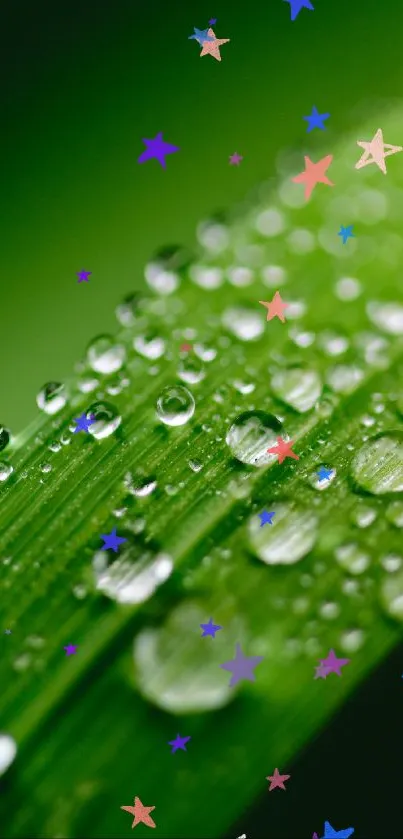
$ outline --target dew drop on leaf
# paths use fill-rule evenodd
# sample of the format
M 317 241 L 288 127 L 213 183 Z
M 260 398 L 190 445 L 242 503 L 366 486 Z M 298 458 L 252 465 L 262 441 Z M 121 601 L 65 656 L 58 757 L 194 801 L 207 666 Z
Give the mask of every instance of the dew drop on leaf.
M 150 360 L 155 360 L 161 357 L 165 351 L 165 340 L 154 332 L 150 332 L 134 337 L 133 346 L 137 353 Z
M 272 391 L 277 398 L 292 408 L 300 413 L 304 413 L 312 408 L 320 397 L 322 389 L 322 384 L 319 376 L 317 372 L 313 370 L 303 369 L 296 367 L 285 370 L 280 370 L 273 377 L 271 383 Z
M 231 425 L 226 436 L 226 442 L 230 449 L 233 456 L 242 463 L 259 467 L 275 461 L 276 454 L 268 454 L 267 449 L 275 445 L 282 428 L 282 424 L 275 416 L 262 411 L 248 411 L 239 415 Z
M 403 570 L 401 570 L 396 573 L 389 575 L 384 579 L 381 585 L 381 594 L 380 592 L 381 603 L 387 615 L 401 622 L 403 621 Z
M 169 386 L 165 387 L 157 400 L 156 407 L 157 417 L 166 425 L 175 427 L 184 425 L 190 420 L 194 413 L 195 409 L 195 401 L 189 390 L 183 386 L 179 385 L 177 386 Z
M 9 478 L 13 471 L 13 469 L 12 465 L 5 461 L 0 461 L 0 481 L 3 482 L 7 480 Z
M 205 378 L 205 370 L 202 361 L 194 355 L 189 355 L 179 361 L 177 376 L 187 384 L 197 384 Z
M 343 569 L 353 575 L 359 575 L 363 573 L 367 570 L 370 564 L 370 556 L 365 552 L 361 548 L 357 543 L 349 543 L 344 545 L 337 547 L 335 551 L 335 556 L 338 563 Z
M 123 345 L 117 344 L 114 338 L 108 335 L 101 335 L 94 339 L 88 347 L 87 354 L 88 364 L 95 372 L 106 375 L 115 372 L 121 368 L 126 358 L 126 351 Z
M 4 774 L 9 767 L 13 762 L 17 753 L 17 746 L 15 740 L 10 735 L 1 733 L 0 736 L 0 776 Z
M 108 551 L 97 551 L 94 556 L 92 565 L 95 579 L 95 588 L 114 601 L 121 604 L 138 604 L 147 601 L 161 584 L 165 582 L 171 574 L 173 569 L 173 563 L 171 558 L 168 554 L 155 552 L 149 546 L 145 547 L 137 541 L 133 541 L 133 536 L 129 532 L 124 534 L 129 540 L 121 546 L 118 557 L 110 556 Z
M 400 432 L 389 432 L 370 440 L 363 445 L 352 461 L 351 472 L 353 478 L 358 487 L 375 495 L 379 495 L 403 491 L 403 441 Z
M 48 415 L 52 415 L 58 412 L 66 405 L 67 399 L 67 395 L 65 387 L 62 383 L 50 382 L 43 386 L 43 387 L 39 392 L 36 399 L 38 407 Z
M 318 532 L 318 519 L 313 511 L 293 503 L 279 503 L 269 504 L 268 509 L 275 512 L 272 525 L 266 524 L 262 526 L 260 518 L 256 515 L 251 516 L 247 526 L 249 547 L 252 553 L 265 563 L 269 565 L 287 565 L 297 563 L 312 550 L 315 544 Z
M 9 443 L 10 438 L 10 434 L 9 430 L 4 427 L 5 426 L 0 425 L 0 451 L 2 451 L 6 448 Z
M 121 423 L 121 417 L 115 406 L 107 402 L 99 401 L 91 405 L 86 412 L 87 419 L 92 415 L 95 420 L 89 427 L 88 433 L 96 439 L 102 439 L 108 437 L 118 428 Z

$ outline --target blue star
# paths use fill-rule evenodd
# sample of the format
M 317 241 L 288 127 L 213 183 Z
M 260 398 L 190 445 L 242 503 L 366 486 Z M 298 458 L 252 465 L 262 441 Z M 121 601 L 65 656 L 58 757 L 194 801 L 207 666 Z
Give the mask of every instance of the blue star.
M 272 524 L 272 520 L 275 514 L 275 512 L 268 512 L 264 509 L 262 513 L 258 514 L 261 521 L 260 527 L 264 526 L 267 523 Z
M 210 19 L 209 21 L 209 25 L 212 26 L 216 24 L 217 20 L 218 19 Z
M 89 426 L 95 422 L 95 418 L 92 413 L 88 419 L 85 412 L 79 417 L 74 419 L 77 424 L 75 428 L 73 433 L 77 433 L 81 431 L 85 431 L 88 432 Z
M 298 15 L 301 9 L 305 8 L 310 10 L 314 10 L 314 8 L 310 2 L 310 0 L 284 0 L 289 3 L 291 7 L 291 20 L 294 21 Z
M 331 115 L 329 113 L 321 114 L 320 115 L 316 107 L 317 106 L 313 106 L 311 115 L 302 117 L 309 123 L 307 130 L 307 134 L 315 128 L 319 128 L 321 130 L 325 130 L 325 126 L 323 124 L 324 120 L 328 119 Z
M 194 26 L 194 30 L 195 34 L 191 35 L 188 39 L 194 39 L 196 40 L 200 43 L 198 44 L 202 44 L 206 41 L 210 41 L 208 42 L 214 41 L 214 38 L 208 35 L 208 31 L 207 29 L 203 30 L 200 30 L 195 27 Z
M 354 234 L 352 232 L 353 225 L 351 225 L 344 227 L 342 224 L 340 230 L 337 235 L 343 237 L 343 244 L 346 244 L 347 240 L 351 237 L 354 237 Z
M 223 628 L 219 625 L 214 625 L 212 621 L 212 618 L 210 618 L 209 622 L 206 624 L 199 625 L 203 630 L 202 636 L 200 637 L 204 637 L 210 635 L 214 638 L 215 638 L 215 633 L 221 629 Z
M 354 832 L 354 828 L 348 828 L 343 830 L 337 831 L 333 829 L 329 822 L 325 822 L 324 828 L 325 832 L 322 839 L 348 839 Z
M 179 749 L 186 751 L 186 743 L 192 738 L 189 736 L 182 737 L 178 734 L 174 741 L 169 741 L 168 743 L 172 748 L 171 754 L 173 754 Z
M 319 481 L 327 480 L 331 477 L 332 473 L 332 470 L 329 470 L 324 467 L 321 467 L 317 473 L 318 477 L 319 477 Z
M 118 537 L 116 532 L 116 528 L 111 531 L 111 534 L 102 534 L 101 537 L 104 541 L 104 545 L 102 546 L 101 550 L 106 550 L 110 549 L 117 553 L 118 551 L 118 546 L 123 543 L 128 541 L 126 538 Z

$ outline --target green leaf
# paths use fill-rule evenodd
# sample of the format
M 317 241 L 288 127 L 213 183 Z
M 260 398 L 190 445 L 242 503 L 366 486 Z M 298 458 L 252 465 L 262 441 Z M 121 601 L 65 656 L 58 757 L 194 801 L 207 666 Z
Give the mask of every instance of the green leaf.
M 41 400 L 47 411 L 67 401 L 53 416 L 44 411 L 32 427 L 9 443 L 0 472 L 4 480 L 1 501 L 2 612 L 4 625 L 13 631 L 2 640 L 0 709 L 3 731 L 14 738 L 19 751 L 3 780 L 6 791 L 0 810 L 3 836 L 127 836 L 129 817 L 119 809 L 138 795 L 145 805 L 154 805 L 158 836 L 176 837 L 218 836 L 264 790 L 264 778 L 276 765 L 283 769 L 401 637 L 403 586 L 400 529 L 403 525 L 402 360 L 403 311 L 397 270 L 402 256 L 401 215 L 403 179 L 399 158 L 389 159 L 386 179 L 374 165 L 356 172 L 357 137 L 350 137 L 336 150 L 329 175 L 336 187 L 318 186 L 309 205 L 290 177 L 302 169 L 302 153 L 283 156 L 278 182 L 264 187 L 226 220 L 216 218 L 199 227 L 200 253 L 191 260 L 180 250 L 163 252 L 149 269 L 150 299 L 136 297 L 118 308 L 120 327 L 116 338 L 97 338 L 65 390 L 47 389 Z M 263 655 L 254 683 L 232 688 L 219 664 L 233 657 L 236 641 L 251 655 Z M 314 667 L 330 648 L 352 660 L 339 679 L 314 680 Z M 258 300 L 270 300 L 277 288 L 290 306 L 286 324 L 267 320 Z M 279 463 L 265 452 L 279 434 L 291 438 L 300 460 Z M 115 527 L 127 540 L 116 557 L 106 557 L 100 536 Z M 90 434 L 73 434 L 73 419 L 85 410 L 97 416 Z M 185 754 L 171 755 L 167 743 L 179 733 L 192 737 Z M 224 627 L 214 639 L 201 638 L 200 624 L 211 617 Z M 382 119 L 386 139 L 399 135 L 400 116 Z M 354 224 L 355 238 L 343 246 L 337 233 L 341 224 Z M 264 508 L 276 513 L 273 525 L 260 528 L 257 514 Z M 331 480 L 320 484 L 316 472 L 323 465 L 333 470 Z M 77 655 L 66 658 L 63 646 L 77 643 Z M 360 138 L 372 138 L 376 125 L 360 129 Z M 183 342 L 194 344 L 192 353 L 180 352 Z

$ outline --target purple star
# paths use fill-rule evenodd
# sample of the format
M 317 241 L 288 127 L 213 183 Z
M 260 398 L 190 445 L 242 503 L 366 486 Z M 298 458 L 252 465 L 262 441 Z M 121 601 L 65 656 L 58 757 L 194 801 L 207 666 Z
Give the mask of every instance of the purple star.
M 284 0 L 289 3 L 291 7 L 291 20 L 294 21 L 298 15 L 300 11 L 304 8 L 311 10 L 314 10 L 314 8 L 309 0 Z
M 217 20 L 218 19 L 210 19 L 208 22 L 210 26 L 212 26 L 216 24 Z
M 111 534 L 102 534 L 101 537 L 104 541 L 104 545 L 102 546 L 101 550 L 106 550 L 110 549 L 117 553 L 118 551 L 118 546 L 123 543 L 127 542 L 127 538 L 119 537 L 117 535 L 116 528 L 111 531 Z
M 67 656 L 75 654 L 78 645 L 68 645 L 63 647 L 66 652 L 66 654 Z
M 185 737 L 181 737 L 178 733 L 177 736 L 175 740 L 171 741 L 168 744 L 173 747 L 172 748 L 171 754 L 173 754 L 179 749 L 186 751 L 187 751 L 186 746 L 185 744 L 192 738 L 189 736 Z
M 323 665 L 327 668 L 329 673 L 333 672 L 340 676 L 341 676 L 340 668 L 348 664 L 351 661 L 348 659 L 337 658 L 334 652 L 334 650 L 330 650 L 326 659 L 320 660 L 322 665 Z
M 80 272 L 75 272 L 78 277 L 78 283 L 84 282 L 88 282 L 89 280 L 88 279 L 91 274 L 92 276 L 92 272 L 91 272 L 83 270 Z
M 75 428 L 73 433 L 77 433 L 81 431 L 88 432 L 89 426 L 95 422 L 95 417 L 92 413 L 88 419 L 85 412 L 79 417 L 74 419 L 74 422 L 77 424 Z
M 222 627 L 219 625 L 214 625 L 211 617 L 209 621 L 207 624 L 201 624 L 200 626 L 203 630 L 202 636 L 200 637 L 210 636 L 215 637 L 215 633 L 221 629 Z
M 174 153 L 180 150 L 179 148 L 171 144 L 164 142 L 162 138 L 162 131 L 152 139 L 144 139 L 142 140 L 146 146 L 146 150 L 142 153 L 138 159 L 138 163 L 142 163 L 152 158 L 156 158 L 162 167 L 166 169 L 165 155 Z
M 254 682 L 255 678 L 253 671 L 256 666 L 263 660 L 263 656 L 256 656 L 248 657 L 244 656 L 241 650 L 241 646 L 237 643 L 235 659 L 226 662 L 220 665 L 221 668 L 233 673 L 228 686 L 233 686 L 243 679 Z
M 315 680 L 319 678 L 325 679 L 329 673 L 330 671 L 328 667 L 323 663 L 320 663 L 316 668 L 316 670 L 314 678 Z

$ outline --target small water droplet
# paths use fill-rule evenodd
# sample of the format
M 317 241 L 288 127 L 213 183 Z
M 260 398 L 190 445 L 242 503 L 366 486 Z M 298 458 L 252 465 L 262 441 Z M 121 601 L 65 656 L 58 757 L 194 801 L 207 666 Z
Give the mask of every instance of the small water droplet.
M 403 621 L 403 569 L 394 574 L 386 577 L 382 582 L 380 595 L 381 603 L 387 615 L 401 622 Z
M 195 401 L 189 390 L 183 386 L 179 385 L 174 387 L 168 386 L 163 390 L 157 401 L 156 408 L 157 416 L 165 425 L 172 426 L 180 426 L 185 424 L 190 420 L 194 413 L 195 409 Z
M 222 269 L 216 266 L 192 265 L 189 271 L 190 278 L 194 283 L 202 288 L 209 290 L 213 290 L 221 286 L 224 281 L 224 274 Z
M 126 351 L 123 345 L 116 344 L 115 339 L 107 335 L 101 335 L 94 339 L 88 347 L 87 354 L 87 359 L 90 366 L 94 371 L 103 374 L 110 374 L 119 370 L 122 366 L 126 358 Z
M 233 387 L 240 393 L 243 395 L 247 395 L 251 393 L 255 390 L 256 385 L 252 382 L 245 382 L 239 379 L 232 380 Z
M 338 603 L 332 602 L 325 602 L 320 605 L 319 610 L 319 614 L 323 619 L 328 620 L 332 620 L 338 617 L 340 613 L 340 607 Z
M 356 508 L 351 514 L 351 518 L 352 522 L 362 529 L 369 526 L 373 523 L 377 516 L 377 512 L 370 507 L 362 505 Z
M 115 312 L 117 320 L 122 326 L 127 327 L 133 326 L 138 319 L 141 300 L 140 295 L 133 293 L 126 296 L 116 308 Z
M 204 344 L 197 342 L 194 346 L 195 353 L 202 361 L 207 362 L 211 362 L 216 358 L 217 354 L 217 350 Z
M 6 448 L 9 443 L 10 439 L 10 434 L 9 430 L 4 427 L 5 426 L 0 425 L 0 451 L 2 451 Z
M 242 266 L 233 266 L 228 268 L 227 273 L 228 279 L 231 284 L 236 287 L 244 287 L 249 285 L 253 282 L 254 276 L 252 271 L 250 268 Z
M 400 432 L 389 432 L 372 439 L 364 444 L 354 458 L 351 467 L 352 475 L 357 485 L 364 490 L 375 495 L 381 495 L 386 493 L 401 492 L 403 488 L 403 445 Z
M 0 461 L 0 481 L 3 482 L 7 480 L 9 478 L 13 471 L 13 466 L 7 462 L 5 461 Z
M 383 568 L 389 573 L 393 573 L 397 571 L 401 568 L 402 564 L 402 559 L 400 556 L 393 554 L 389 554 L 382 557 L 380 561 Z
M 275 445 L 282 426 L 280 421 L 273 415 L 260 411 L 248 411 L 239 415 L 231 425 L 226 436 L 226 442 L 235 458 L 243 463 L 258 467 L 273 462 L 276 458 L 276 454 L 268 454 L 267 449 Z
M 189 355 L 180 360 L 178 368 L 178 376 L 180 379 L 188 384 L 194 384 L 198 383 L 204 379 L 206 374 L 202 361 L 194 355 Z
M 358 298 L 362 292 L 361 284 L 357 279 L 348 277 L 339 279 L 336 284 L 335 291 L 336 295 L 340 300 L 347 301 L 354 300 Z
M 285 270 L 283 267 L 276 265 L 267 265 L 262 268 L 261 273 L 262 280 L 264 284 L 268 287 L 277 289 L 283 285 L 287 282 L 287 275 Z
M 113 558 L 105 551 L 97 551 L 93 559 L 93 567 L 96 589 L 119 604 L 138 604 L 147 601 L 160 585 L 168 579 L 173 569 L 173 563 L 171 558 L 168 554 L 155 552 L 148 546 L 144 547 L 137 542 L 132 541 L 131 533 L 127 533 L 128 541 L 120 546 L 120 552 L 118 558 Z
M 370 558 L 368 554 L 364 552 L 358 544 L 354 543 L 349 543 L 336 548 L 335 552 L 336 560 L 341 567 L 349 573 L 355 576 L 364 573 L 368 568 L 370 564 Z
M 365 639 L 365 634 L 362 629 L 355 628 L 343 632 L 340 637 L 340 647 L 342 651 L 348 653 L 352 653 L 356 652 L 361 649 L 364 643 Z
M 127 472 L 124 478 L 124 487 L 129 493 L 137 497 L 147 497 L 154 491 L 157 486 L 157 480 L 153 477 L 143 475 L 138 473 L 135 475 L 130 472 Z
M 320 334 L 318 341 L 320 347 L 324 350 L 327 355 L 334 357 L 345 353 L 349 346 L 349 343 L 346 337 L 339 334 L 333 331 L 327 330 Z
M 203 464 L 199 461 L 195 459 L 193 459 L 188 461 L 189 466 L 193 472 L 197 473 L 201 471 L 203 468 Z
M 388 334 L 397 335 L 403 334 L 403 305 L 392 302 L 391 303 L 369 302 L 366 308 L 368 316 L 374 324 Z
M 73 590 L 73 594 L 78 600 L 82 600 L 85 599 L 88 594 L 88 590 L 86 586 L 83 584 L 78 584 L 73 587 L 72 592 Z
M 299 561 L 311 551 L 317 539 L 318 525 L 318 519 L 313 511 L 293 503 L 274 503 L 267 508 L 276 513 L 272 525 L 265 525 L 261 527 L 260 518 L 255 515 L 251 516 L 248 522 L 248 536 L 251 551 L 261 560 L 269 565 L 284 565 L 293 564 Z
M 386 510 L 386 516 L 387 520 L 397 528 L 403 528 L 403 501 L 394 501 L 389 504 Z
M 57 441 L 52 441 L 49 445 L 49 450 L 55 453 L 59 452 L 61 449 L 61 443 Z
M 309 410 L 314 406 L 320 395 L 322 390 L 322 384 L 319 376 L 316 371 L 296 367 L 278 371 L 272 378 L 271 384 L 274 395 L 280 400 L 300 413 L 304 413 Z
M 47 463 L 41 463 L 39 467 L 41 472 L 45 474 L 47 474 L 51 472 L 52 468 L 51 464 Z
M 252 341 L 256 340 L 263 334 L 265 323 L 261 312 L 254 308 L 240 307 L 233 306 L 226 309 L 222 316 L 222 322 L 224 327 L 241 341 Z
M 159 336 L 154 332 L 150 332 L 146 334 L 139 335 L 134 338 L 133 345 L 134 349 L 141 355 L 146 358 L 151 360 L 155 360 L 161 357 L 165 351 L 165 342 L 163 338 Z
M 50 382 L 41 389 L 36 398 L 37 404 L 39 408 L 49 415 L 52 415 L 58 412 L 66 405 L 67 399 L 67 393 L 64 385 L 59 383 Z
M 337 473 L 336 469 L 331 469 L 328 465 L 322 464 L 316 470 L 309 478 L 309 482 L 312 487 L 317 490 L 322 491 L 326 489 L 331 485 L 335 478 Z M 318 473 L 319 473 L 320 469 L 326 469 L 328 472 L 330 469 L 330 476 L 321 478 Z
M 180 271 L 184 269 L 189 263 L 191 259 L 190 254 L 184 247 L 174 245 L 165 247 L 157 252 L 145 268 L 145 275 L 147 283 L 157 294 L 164 295 L 172 294 L 178 287 L 180 282 Z
M 337 393 L 343 393 L 347 394 L 353 392 L 365 376 L 362 370 L 356 366 L 352 365 L 337 365 L 331 368 L 330 368 L 327 374 L 327 382 L 332 389 Z
M 121 424 L 121 417 L 115 406 L 107 402 L 101 401 L 92 404 L 85 413 L 88 419 L 92 414 L 95 420 L 89 427 L 89 433 L 96 439 L 103 439 L 110 436 Z
M 17 753 L 17 746 L 14 738 L 7 734 L 1 733 L 0 736 L 0 776 L 4 774 L 13 762 Z

